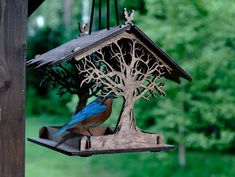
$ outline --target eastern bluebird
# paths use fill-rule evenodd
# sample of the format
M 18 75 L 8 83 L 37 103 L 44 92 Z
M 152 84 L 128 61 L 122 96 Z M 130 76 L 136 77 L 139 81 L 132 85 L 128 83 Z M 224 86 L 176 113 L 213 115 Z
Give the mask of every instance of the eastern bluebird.
M 62 133 L 68 129 L 72 128 L 77 126 L 80 127 L 87 129 L 90 134 L 92 134 L 89 132 L 89 128 L 93 128 L 98 126 L 100 125 L 108 119 L 111 114 L 112 110 L 112 107 L 113 99 L 116 98 L 114 94 L 110 93 L 112 94 L 110 94 L 104 98 L 100 98 L 98 97 L 97 99 L 90 103 L 72 118 L 73 119 L 58 131 L 54 134 L 52 138 L 54 139 Z

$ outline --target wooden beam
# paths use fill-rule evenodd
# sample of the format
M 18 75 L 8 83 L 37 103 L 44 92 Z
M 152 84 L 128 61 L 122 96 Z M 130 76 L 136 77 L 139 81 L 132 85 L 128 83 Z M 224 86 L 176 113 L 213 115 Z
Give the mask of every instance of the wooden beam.
M 24 116 L 25 98 L 25 65 L 26 43 L 27 20 L 28 4 L 28 0 L 1 0 L 0 3 L 0 70 L 0 177 L 24 177 L 25 159 L 24 155 L 25 137 L 25 120 Z
M 30 16 L 44 1 L 45 0 L 29 0 L 28 5 L 28 16 Z

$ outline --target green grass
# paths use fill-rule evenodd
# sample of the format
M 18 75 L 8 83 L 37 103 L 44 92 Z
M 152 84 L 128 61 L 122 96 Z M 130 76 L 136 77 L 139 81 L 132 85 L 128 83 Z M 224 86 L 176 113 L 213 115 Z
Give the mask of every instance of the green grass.
M 226 154 L 199 152 L 187 152 L 187 166 L 181 169 L 178 165 L 178 161 L 176 152 L 145 153 L 124 154 L 102 155 L 94 156 L 86 158 L 76 157 L 69 157 L 45 148 L 36 145 L 28 142 L 26 144 L 26 177 L 105 177 L 152 177 L 156 176 L 161 177 L 235 177 L 235 156 Z M 27 137 L 37 136 L 39 127 L 46 125 L 64 124 L 64 121 L 58 118 L 57 119 L 52 117 L 43 116 L 39 118 L 28 118 L 26 131 Z

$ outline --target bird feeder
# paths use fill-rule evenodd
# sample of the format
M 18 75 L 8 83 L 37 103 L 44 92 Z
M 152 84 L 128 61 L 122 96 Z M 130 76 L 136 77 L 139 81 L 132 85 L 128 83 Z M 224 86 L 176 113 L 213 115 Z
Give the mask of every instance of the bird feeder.
M 66 84 L 74 84 L 72 88 L 62 89 L 61 92 L 79 92 L 80 97 L 80 102 L 78 111 L 84 107 L 89 96 L 99 94 L 101 90 L 104 96 L 112 92 L 117 96 L 123 98 L 123 105 L 117 123 L 116 127 L 105 127 L 101 126 L 90 129 L 91 134 L 84 130 L 70 129 L 54 140 L 52 138 L 53 134 L 59 130 L 62 126 L 46 127 L 41 128 L 38 138 L 28 138 L 29 141 L 68 155 L 88 156 L 98 154 L 147 151 L 156 152 L 174 149 L 175 146 L 165 144 L 163 135 L 146 132 L 138 128 L 136 121 L 137 116 L 134 115 L 134 104 L 137 100 L 142 99 L 148 100 L 152 97 L 165 96 L 164 87 L 164 81 L 168 79 L 177 83 L 181 82 L 181 78 L 191 81 L 191 77 L 168 55 L 158 46 L 142 31 L 137 26 L 132 23 L 133 15 L 124 10 L 126 22 L 122 25 L 93 32 L 86 34 L 82 34 L 77 38 L 42 55 L 38 55 L 27 64 L 33 66 L 46 72 L 55 80 L 62 77 L 66 78 L 66 74 L 61 76 L 56 72 L 58 67 L 63 71 L 76 73 L 76 83 L 70 82 Z M 71 66 L 70 70 L 62 65 L 68 62 Z

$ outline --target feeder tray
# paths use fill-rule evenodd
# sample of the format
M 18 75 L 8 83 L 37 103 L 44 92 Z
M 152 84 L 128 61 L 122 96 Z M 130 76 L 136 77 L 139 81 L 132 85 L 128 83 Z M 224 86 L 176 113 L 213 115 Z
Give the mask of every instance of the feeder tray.
M 144 152 L 148 151 L 153 152 L 157 152 L 170 150 L 174 150 L 175 146 L 163 144 L 163 135 L 154 134 L 143 132 L 139 132 L 142 136 L 146 136 L 145 137 L 144 143 L 142 139 L 139 141 L 135 142 L 136 137 L 131 138 L 131 133 L 130 135 L 126 134 L 126 138 L 125 141 L 120 141 L 120 135 L 115 134 L 115 128 L 105 127 L 97 127 L 89 130 L 93 134 L 91 136 L 86 132 L 80 132 L 79 134 L 75 133 L 73 129 L 65 132 L 59 137 L 52 141 L 53 134 L 58 131 L 61 127 L 57 126 L 51 127 L 41 127 L 39 134 L 39 138 L 28 138 L 28 141 L 32 142 L 45 147 L 59 152 L 71 156 L 80 156 L 84 157 L 89 156 L 100 154 L 123 153 L 132 152 Z M 116 137 L 115 139 L 115 135 L 119 135 Z

